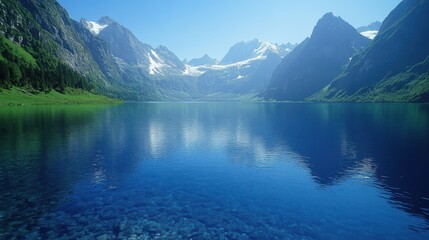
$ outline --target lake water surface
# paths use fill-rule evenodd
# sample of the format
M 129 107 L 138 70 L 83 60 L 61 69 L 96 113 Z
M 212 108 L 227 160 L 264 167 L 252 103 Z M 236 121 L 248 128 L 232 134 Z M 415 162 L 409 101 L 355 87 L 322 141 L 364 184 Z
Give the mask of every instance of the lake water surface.
M 35 239 L 117 239 L 401 239 L 429 239 L 429 105 L 405 104 L 318 104 L 296 103 L 128 103 L 123 105 L 103 106 L 43 106 L 0 108 L 0 239 L 22 238 Z

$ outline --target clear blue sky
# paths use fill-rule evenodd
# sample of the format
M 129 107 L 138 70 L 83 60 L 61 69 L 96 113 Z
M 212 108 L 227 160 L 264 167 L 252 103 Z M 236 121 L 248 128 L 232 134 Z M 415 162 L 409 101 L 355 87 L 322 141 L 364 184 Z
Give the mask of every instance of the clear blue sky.
M 103 16 L 109 16 L 132 31 L 143 42 L 148 43 L 155 47 L 159 45 L 165 45 L 181 59 L 199 57 L 206 53 L 213 57 L 220 59 L 234 43 L 245 40 L 256 39 L 279 43 L 285 43 L 289 42 L 298 43 L 311 34 L 312 29 L 319 18 L 326 12 L 333 12 L 335 16 L 340 16 L 355 27 L 366 25 L 377 20 L 382 21 L 395 6 L 401 1 L 399 0 L 283 0 L 58 0 L 68 11 L 71 17 L 76 20 L 83 18 L 97 20 Z

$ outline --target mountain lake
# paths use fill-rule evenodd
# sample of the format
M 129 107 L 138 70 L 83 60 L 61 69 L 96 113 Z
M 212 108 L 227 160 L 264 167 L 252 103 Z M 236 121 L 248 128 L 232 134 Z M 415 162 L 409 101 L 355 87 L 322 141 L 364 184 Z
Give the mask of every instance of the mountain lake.
M 275 103 L 202 102 L 198 103 L 127 103 L 119 105 L 37 106 L 0 107 L 0 239 L 236 239 L 429 239 L 429 105 L 419 104 Z

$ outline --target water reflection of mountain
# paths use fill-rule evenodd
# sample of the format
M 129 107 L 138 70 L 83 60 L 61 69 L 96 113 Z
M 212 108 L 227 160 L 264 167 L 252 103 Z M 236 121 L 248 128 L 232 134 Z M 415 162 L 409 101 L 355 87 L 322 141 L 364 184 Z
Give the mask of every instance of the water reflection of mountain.
M 112 112 L 117 108 L 106 106 L 33 106 L 31 107 L 0 108 L 0 179 L 0 238 L 25 238 L 27 233 L 36 225 L 40 217 L 53 211 L 67 198 L 73 190 L 74 184 L 84 178 L 104 179 L 106 181 L 118 174 L 108 166 L 121 159 L 107 157 L 101 161 L 103 154 L 99 141 L 111 141 L 109 147 L 113 152 L 122 153 L 116 146 L 116 139 L 120 138 L 119 132 L 110 133 L 109 128 Z M 3 234 L 14 234 L 9 236 Z
M 427 177 L 429 147 L 429 105 L 384 104 L 278 104 L 266 109 L 266 114 L 272 120 L 271 125 L 277 132 L 274 137 L 288 146 L 293 151 L 303 156 L 303 160 L 308 167 L 315 181 L 323 185 L 330 185 L 342 179 L 347 178 L 356 173 L 372 175 L 377 179 L 379 185 L 390 193 L 390 198 L 396 206 L 410 213 L 422 215 L 429 221 L 429 188 L 426 183 Z
M 209 104 L 189 103 L 163 104 L 129 104 L 116 109 L 114 113 L 107 114 L 100 139 L 107 139 L 106 149 L 101 149 L 108 159 L 104 160 L 106 176 L 113 177 L 117 174 L 126 174 L 142 160 L 173 159 L 176 154 L 199 149 L 227 154 L 232 161 L 254 167 L 273 166 L 275 159 L 288 159 L 297 160 L 308 168 L 315 181 L 325 187 L 350 178 L 357 174 L 375 178 L 381 187 L 389 192 L 393 203 L 408 212 L 425 216 L 428 220 L 429 190 L 424 184 L 425 172 L 428 166 L 427 160 L 429 141 L 429 107 L 425 105 L 387 104 L 279 104 L 213 103 Z M 109 126 L 115 126 L 114 131 L 109 131 Z M 191 161 L 203 161 L 206 159 L 194 159 Z
M 253 167 L 273 167 L 275 159 L 291 159 L 299 161 L 308 168 L 315 181 L 325 187 L 358 175 L 362 177 L 374 177 L 382 188 L 390 192 L 390 197 L 395 205 L 411 213 L 422 215 L 429 219 L 427 210 L 429 206 L 429 189 L 425 185 L 425 172 L 429 164 L 426 160 L 429 153 L 429 113 L 429 106 L 423 105 L 391 104 L 268 104 L 222 103 L 196 104 L 148 104 L 131 106 L 138 115 L 134 116 L 141 126 L 139 135 L 148 135 L 138 141 L 147 141 L 140 146 L 147 148 L 144 152 L 151 158 L 159 158 L 174 154 L 182 148 L 192 150 L 203 144 L 204 148 L 226 151 L 230 160 Z M 130 133 L 135 128 L 131 127 L 126 132 Z
M 111 177 L 117 174 L 129 174 L 129 170 L 145 159 L 168 159 L 176 154 L 200 148 L 218 153 L 225 152 L 232 161 L 254 167 L 274 166 L 274 159 L 290 159 L 299 161 L 308 168 L 315 181 L 325 187 L 357 175 L 375 178 L 380 186 L 390 193 L 390 198 L 395 205 L 411 213 L 422 215 L 429 219 L 427 210 L 429 206 L 429 189 L 425 185 L 425 172 L 429 164 L 426 160 L 429 150 L 429 106 L 423 105 L 391 104 L 272 104 L 220 103 L 202 104 L 174 103 L 172 104 L 134 104 L 126 105 L 109 114 L 109 122 L 105 123 L 102 139 L 110 139 L 110 144 L 101 144 L 115 150 L 102 149 L 109 157 L 103 164 L 112 163 L 104 168 L 111 172 L 106 175 Z M 113 131 L 108 131 L 109 124 L 117 128 Z M 123 115 L 128 116 L 123 123 Z M 119 161 L 128 161 L 124 165 Z
M 166 161 L 177 160 L 179 155 L 185 159 L 194 152 L 204 151 L 227 156 L 229 160 L 257 168 L 275 166 L 277 160 L 297 161 L 307 168 L 316 183 L 328 187 L 358 174 L 376 179 L 379 187 L 386 190 L 393 204 L 403 210 L 429 219 L 429 188 L 425 185 L 429 148 L 429 105 L 383 104 L 334 104 L 208 103 L 164 103 L 160 104 L 126 104 L 121 106 L 97 107 L 46 107 L 14 110 L 3 109 L 0 113 L 0 190 L 0 231 L 9 232 L 15 226 L 34 225 L 40 216 L 54 209 L 80 182 L 109 187 L 115 187 L 116 183 L 137 171 L 144 161 Z M 205 156 L 201 155 L 201 159 L 186 159 L 205 166 Z

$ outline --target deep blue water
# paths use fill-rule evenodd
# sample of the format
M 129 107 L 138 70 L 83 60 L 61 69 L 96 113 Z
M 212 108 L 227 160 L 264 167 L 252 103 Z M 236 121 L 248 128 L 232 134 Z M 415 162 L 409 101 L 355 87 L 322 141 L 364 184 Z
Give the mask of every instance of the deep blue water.
M 1 108 L 0 116 L 0 239 L 22 238 L 35 239 L 123 239 L 406 239 L 429 239 L 429 105 L 401 104 L 211 103 L 128 103 L 115 106 L 44 106 Z

